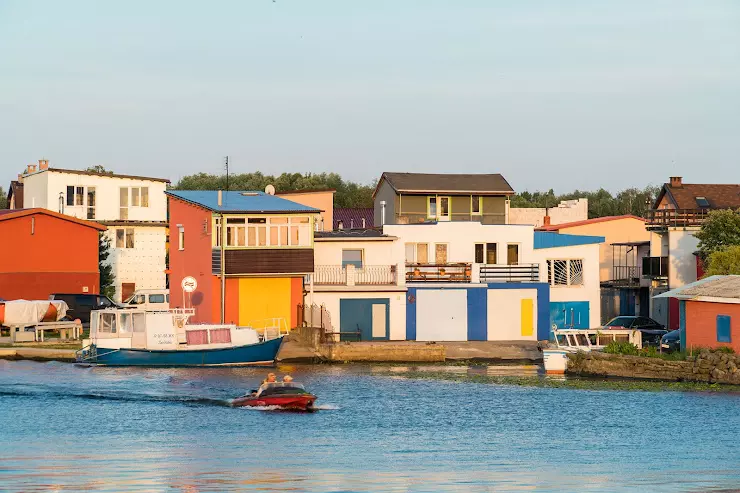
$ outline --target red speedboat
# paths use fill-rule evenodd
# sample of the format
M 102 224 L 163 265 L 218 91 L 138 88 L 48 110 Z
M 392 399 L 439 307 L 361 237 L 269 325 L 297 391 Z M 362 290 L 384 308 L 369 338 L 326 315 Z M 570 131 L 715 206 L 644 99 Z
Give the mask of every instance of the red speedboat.
M 276 382 L 263 385 L 258 391 L 237 398 L 232 401 L 232 406 L 237 407 L 276 407 L 283 410 L 300 411 L 313 411 L 316 396 L 306 391 L 302 384 L 290 382 Z

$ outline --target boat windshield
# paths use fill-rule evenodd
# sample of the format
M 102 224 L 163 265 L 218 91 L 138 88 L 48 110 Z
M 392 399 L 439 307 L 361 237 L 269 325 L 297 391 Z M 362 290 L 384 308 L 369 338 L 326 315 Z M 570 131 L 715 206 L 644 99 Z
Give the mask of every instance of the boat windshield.
M 290 382 L 277 382 L 273 383 L 268 383 L 263 385 L 259 394 L 261 396 L 285 394 L 294 394 L 298 393 L 303 394 L 308 393 L 302 384 Z

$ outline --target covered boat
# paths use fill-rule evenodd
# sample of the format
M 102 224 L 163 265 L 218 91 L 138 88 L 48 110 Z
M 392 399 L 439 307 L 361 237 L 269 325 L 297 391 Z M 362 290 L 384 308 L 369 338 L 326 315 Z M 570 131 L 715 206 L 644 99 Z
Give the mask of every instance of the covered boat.
M 236 407 L 276 407 L 284 410 L 305 411 L 310 411 L 314 409 L 313 405 L 317 397 L 306 391 L 303 385 L 295 382 L 275 382 L 264 384 L 259 390 L 233 400 L 232 405 Z
M 85 341 L 81 350 L 77 352 L 77 362 L 115 366 L 210 366 L 273 365 L 283 341 L 283 334 L 259 334 L 255 329 L 231 324 L 208 325 L 204 324 L 188 325 L 187 321 L 192 312 L 187 310 L 175 310 L 156 312 L 140 310 L 126 310 L 108 309 L 91 312 L 90 339 Z

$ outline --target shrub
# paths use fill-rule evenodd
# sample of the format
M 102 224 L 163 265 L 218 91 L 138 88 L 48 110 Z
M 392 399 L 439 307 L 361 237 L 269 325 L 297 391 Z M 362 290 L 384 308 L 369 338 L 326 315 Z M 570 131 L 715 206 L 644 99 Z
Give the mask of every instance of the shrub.
M 639 351 L 637 347 L 633 344 L 628 342 L 624 342 L 612 341 L 608 345 L 604 347 L 603 352 L 611 354 L 634 355 L 638 355 Z

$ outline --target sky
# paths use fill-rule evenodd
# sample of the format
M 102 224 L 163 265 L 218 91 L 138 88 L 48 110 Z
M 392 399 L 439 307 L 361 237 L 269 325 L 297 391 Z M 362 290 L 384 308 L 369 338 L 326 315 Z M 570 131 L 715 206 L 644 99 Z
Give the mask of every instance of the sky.
M 664 182 L 672 175 L 683 176 L 686 183 L 740 183 L 740 2 L 733 0 L 522 1 L 518 0 L 346 0 L 126 1 L 110 2 L 0 0 L 0 186 L 5 187 L 27 165 L 45 157 L 53 167 L 82 169 L 98 163 L 116 172 L 176 179 L 197 172 L 222 173 L 223 157 L 229 155 L 232 172 L 337 172 L 347 179 L 369 184 L 384 171 L 502 173 L 517 191 L 595 189 L 602 187 L 612 191 Z

